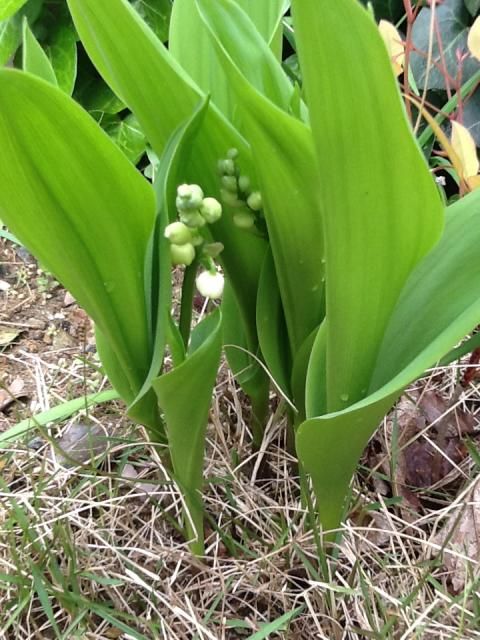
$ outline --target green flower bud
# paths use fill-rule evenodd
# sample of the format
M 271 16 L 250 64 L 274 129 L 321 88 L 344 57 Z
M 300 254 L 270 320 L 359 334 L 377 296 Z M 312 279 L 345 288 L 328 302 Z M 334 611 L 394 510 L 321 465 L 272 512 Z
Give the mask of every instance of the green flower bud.
M 255 217 L 252 213 L 245 211 L 240 211 L 235 213 L 233 217 L 234 224 L 239 228 L 245 230 L 250 229 L 254 226 L 255 222 Z
M 179 245 L 177 244 L 171 244 L 170 247 L 171 260 L 173 265 L 183 265 L 187 266 L 191 264 L 195 257 L 195 250 L 191 242 L 186 244 Z
M 214 223 L 220 219 L 222 214 L 222 206 L 216 199 L 211 197 L 208 197 L 203 199 L 202 205 L 200 209 L 200 213 L 209 225 L 210 224 Z
M 250 194 L 247 199 L 247 203 L 250 208 L 254 211 L 260 211 L 262 208 L 262 197 L 260 192 L 259 191 L 255 191 Z
M 200 234 L 197 228 L 192 228 L 191 231 L 191 237 L 192 235 L 191 244 L 195 247 L 197 247 L 203 244 L 204 240 L 203 236 Z
M 203 271 L 196 277 L 196 286 L 200 294 L 206 298 L 215 299 L 221 298 L 224 288 L 224 276 L 219 272 L 213 273 L 209 271 Z
M 177 191 L 176 206 L 179 212 L 182 211 L 186 211 L 198 209 L 201 205 L 204 195 L 202 189 L 196 184 L 190 185 L 186 184 L 178 186 Z
M 189 228 L 182 222 L 176 222 L 169 224 L 165 229 L 164 236 L 173 244 L 182 245 L 190 243 L 192 239 L 192 234 Z
M 245 193 L 249 191 L 251 182 L 249 177 L 245 175 L 241 175 L 238 179 L 238 185 L 240 190 Z
M 199 228 L 205 226 L 206 221 L 197 209 L 196 211 L 181 211 L 179 215 L 181 222 L 191 228 Z
M 227 152 L 226 156 L 228 160 L 229 159 L 234 160 L 237 158 L 239 154 L 238 149 L 234 148 L 230 148 Z
M 237 194 L 237 180 L 235 176 L 225 175 L 226 176 L 222 176 L 221 181 L 222 187 L 228 191 Z
M 231 159 L 223 159 L 218 162 L 218 171 L 220 175 L 231 175 L 231 176 L 235 175 L 236 171 L 235 162 Z
M 245 202 L 239 199 L 236 194 L 224 189 L 221 189 L 221 198 L 225 205 L 236 208 L 245 207 Z

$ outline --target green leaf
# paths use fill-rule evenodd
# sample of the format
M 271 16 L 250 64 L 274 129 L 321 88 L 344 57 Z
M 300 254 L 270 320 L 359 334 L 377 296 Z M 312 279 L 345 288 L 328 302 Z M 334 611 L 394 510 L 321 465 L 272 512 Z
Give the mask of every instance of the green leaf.
M 170 19 L 172 8 L 172 0 L 135 0 L 133 5 L 141 17 L 149 26 L 155 34 L 162 42 L 166 42 L 168 38 Z
M 241 108 L 241 117 L 247 137 L 252 146 L 264 205 L 264 210 L 285 316 L 292 354 L 296 351 L 311 332 L 323 319 L 324 307 L 323 225 L 316 191 L 318 182 L 311 133 L 307 126 L 285 113 L 264 97 L 247 81 L 230 52 L 230 32 L 238 17 L 234 3 L 225 1 L 221 4 L 225 10 L 222 14 L 213 11 L 211 3 L 198 0 L 200 12 L 221 52 L 221 61 L 225 65 L 231 84 Z M 274 60 L 265 56 L 262 61 L 273 69 L 266 76 L 277 81 L 278 76 L 272 67 L 280 65 Z M 239 52 L 234 48 L 234 57 Z
M 108 4 L 90 0 L 67 0 L 69 5 L 77 30 L 88 53 L 104 78 L 116 93 L 135 114 L 143 131 L 158 156 L 162 155 L 165 146 L 173 131 L 186 119 L 205 96 L 201 93 L 131 6 L 124 0 L 111 0 Z M 214 238 L 225 246 L 222 261 L 240 304 L 250 335 L 255 336 L 255 304 L 258 279 L 266 243 L 260 238 L 239 232 L 233 223 L 231 214 L 227 208 L 225 216 L 211 228 Z M 219 187 L 216 169 L 218 160 L 232 147 L 238 148 L 246 172 L 252 174 L 252 161 L 246 143 L 213 106 L 209 105 L 203 125 L 192 147 L 188 164 L 184 168 L 183 181 L 200 183 L 205 193 L 219 198 Z
M 22 65 L 24 70 L 39 77 L 57 87 L 57 80 L 53 69 L 48 57 L 36 39 L 28 25 L 26 17 L 23 23 L 23 37 L 22 60 Z
M 479 222 L 480 193 L 476 190 L 447 208 L 447 221 L 444 233 L 439 243 L 423 260 L 412 273 L 403 290 L 386 331 L 369 390 L 374 391 L 404 370 L 425 368 L 434 364 L 478 324 L 480 317 L 480 250 L 478 245 L 480 241 Z M 421 365 L 415 363 L 420 357 Z
M 46 50 L 50 60 L 58 82 L 58 86 L 71 96 L 74 88 L 77 72 L 77 36 L 69 15 L 66 9 L 56 18 L 55 27 L 50 33 Z
M 405 12 L 404 5 L 402 0 L 360 0 L 365 6 L 369 3 L 373 6 L 375 17 L 378 21 L 382 19 L 395 23 L 400 19 Z
M 145 394 L 147 400 L 154 379 L 158 376 L 162 367 L 166 342 L 172 334 L 171 327 L 171 265 L 169 244 L 164 235 L 165 228 L 169 221 L 174 200 L 178 172 L 205 116 L 209 101 L 203 101 L 193 113 L 172 135 L 159 162 L 158 172 L 154 184 L 157 203 L 157 214 L 154 228 L 145 257 L 145 297 L 147 308 L 149 332 L 152 337 L 152 355 L 149 370 L 132 408 L 139 404 Z M 162 439 L 164 435 L 162 428 L 158 434 Z
M 317 157 L 319 192 L 325 224 L 327 296 L 327 402 L 329 412 L 345 408 L 366 395 L 384 332 L 401 291 L 412 269 L 438 239 L 443 225 L 442 205 L 436 186 L 411 132 L 384 44 L 374 23 L 364 8 L 353 0 L 339 0 L 334 4 L 322 1 L 321 6 L 313 0 L 296 0 L 293 4 L 299 54 L 303 72 Z M 350 33 L 340 49 L 338 45 L 338 33 Z
M 75 97 L 94 118 L 101 124 L 106 115 L 114 115 L 125 109 L 125 105 L 102 80 L 98 78 L 93 79 L 89 79 L 81 86 L 79 91 L 75 90 Z
M 432 9 L 424 6 L 420 11 L 414 23 L 412 31 L 412 43 L 414 47 L 411 56 L 411 68 L 418 88 L 436 89 L 441 90 L 445 89 L 445 80 L 441 70 L 444 66 L 451 78 L 456 78 L 458 71 L 457 51 L 468 53 L 467 41 L 469 26 L 471 19 L 463 0 L 447 0 L 435 6 L 435 27 L 433 31 L 433 39 L 431 59 L 427 70 L 427 54 L 430 49 L 432 14 Z M 468 80 L 478 69 L 478 61 L 468 55 L 462 64 L 462 82 Z
M 0 21 L 6 20 L 15 14 L 22 6 L 26 4 L 27 0 L 0 0 Z
M 266 255 L 260 278 L 257 301 L 257 327 L 260 347 L 269 371 L 278 387 L 288 396 L 290 395 L 290 386 L 289 382 L 290 374 L 290 355 L 288 351 L 288 337 L 280 293 L 278 285 L 272 253 L 268 251 Z
M 476 15 L 480 9 L 480 0 L 463 0 L 465 1 L 465 5 L 468 10 L 472 16 L 476 16 Z
M 22 25 L 23 19 L 25 16 L 32 25 L 40 13 L 43 4 L 43 0 L 29 0 L 16 14 L 11 17 L 4 20 L 0 21 L 0 66 L 4 66 L 8 62 L 15 52 L 20 44 L 22 39 Z
M 171 53 L 203 91 L 211 95 L 212 101 L 232 122 L 235 114 L 235 101 L 232 101 L 228 76 L 217 60 L 214 48 L 197 11 L 195 0 L 176 0 L 173 7 L 169 45 Z M 274 57 L 269 47 L 276 32 L 285 9 L 283 0 L 269 0 L 269 2 L 259 2 L 255 0 L 237 0 L 234 4 L 236 19 L 229 34 L 231 46 L 238 49 L 238 59 L 244 63 L 244 69 L 250 71 L 252 75 L 250 79 L 254 84 L 258 83 L 263 84 L 265 80 L 262 74 L 264 67 L 251 60 L 252 56 L 256 59 L 258 46 L 252 46 L 252 39 L 260 40 L 270 55 Z M 216 14 L 217 19 L 221 21 L 224 6 L 222 2 L 210 3 L 211 12 Z M 287 82 L 283 87 L 288 91 L 292 91 Z M 245 20 L 245 13 L 249 16 L 251 20 Z M 190 44 L 195 41 L 195 48 Z
M 2 106 L 0 117 L 0 169 L 4 182 L 0 195 L 0 215 L 22 242 L 71 292 L 92 318 L 116 355 L 117 365 L 113 368 L 106 366 L 108 376 L 127 402 L 132 401 L 144 381 L 150 362 L 150 346 L 143 286 L 143 270 L 146 247 L 154 222 L 154 195 L 150 186 L 84 111 L 65 94 L 41 80 L 19 71 L 0 70 L 0 99 Z
M 134 165 L 138 162 L 144 153 L 146 148 L 146 140 L 136 118 L 132 113 L 122 120 L 118 118 L 113 122 L 108 124 L 104 129 L 112 139 Z
M 193 332 L 191 344 L 197 347 L 188 353 L 184 362 L 167 373 L 154 380 L 153 384 L 165 417 L 169 447 L 175 478 L 184 493 L 186 505 L 192 521 L 186 516 L 185 527 L 188 539 L 192 540 L 191 547 L 196 554 L 203 554 L 203 510 L 201 501 L 202 473 L 206 427 L 213 389 L 220 360 L 222 340 L 220 311 L 217 309 L 198 325 Z
M 344 497 L 358 458 L 375 428 L 406 386 L 434 364 L 480 322 L 480 192 L 474 192 L 449 207 L 445 231 L 440 242 L 419 264 L 408 279 L 388 326 L 370 386 L 370 396 L 342 412 L 308 420 L 300 426 L 297 437 L 297 452 L 312 476 L 319 504 L 321 520 L 327 529 L 338 525 L 344 503 Z

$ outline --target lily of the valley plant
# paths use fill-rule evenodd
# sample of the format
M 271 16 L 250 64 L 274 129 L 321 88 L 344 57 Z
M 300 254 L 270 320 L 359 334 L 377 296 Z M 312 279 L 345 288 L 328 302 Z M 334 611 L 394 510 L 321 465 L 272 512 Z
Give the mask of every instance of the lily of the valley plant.
M 127 404 L 130 416 L 147 426 L 154 440 L 168 445 L 173 475 L 186 496 L 185 528 L 195 552 L 203 552 L 201 489 L 205 427 L 223 341 L 231 367 L 252 401 L 255 441 L 260 443 L 271 378 L 288 399 L 300 466 L 312 477 L 320 520 L 326 531 L 339 527 L 350 480 L 367 440 L 406 386 L 444 356 L 480 322 L 480 194 L 475 191 L 446 209 L 407 122 L 388 52 L 371 16 L 357 0 L 292 0 L 292 13 L 305 91 L 293 86 L 280 65 L 281 19 L 289 4 L 283 0 L 174 0 L 168 51 L 124 0 L 67 0 L 82 43 L 103 78 L 134 113 L 160 161 L 152 187 L 81 108 L 53 83 L 50 71 L 32 42 L 25 49 L 24 72 L 0 71 L 0 216 L 39 259 L 76 297 L 96 323 L 98 349 L 107 375 Z M 206 296 L 223 300 L 191 333 L 192 298 L 195 286 Z M 179 324 L 171 317 L 171 262 L 184 270 Z M 166 371 L 163 364 L 167 347 L 174 365 Z

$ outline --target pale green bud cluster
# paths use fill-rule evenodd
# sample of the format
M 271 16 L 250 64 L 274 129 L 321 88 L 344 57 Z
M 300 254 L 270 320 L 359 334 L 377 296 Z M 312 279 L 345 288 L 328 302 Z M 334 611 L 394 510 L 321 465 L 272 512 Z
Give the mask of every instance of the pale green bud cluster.
M 250 230 L 254 228 L 263 216 L 262 215 L 263 204 L 260 192 L 252 190 L 249 176 L 242 174 L 239 169 L 236 162 L 238 155 L 238 149 L 228 149 L 226 157 L 218 161 L 218 171 L 220 176 L 221 196 L 223 203 L 228 206 L 238 210 L 233 212 L 233 219 L 236 226 L 241 229 Z
M 211 197 L 205 197 L 202 189 L 197 185 L 184 184 L 179 186 L 177 190 L 176 205 L 180 220 L 182 222 L 189 227 L 194 229 L 198 229 L 208 224 L 212 224 L 218 221 L 222 214 L 222 208 L 220 203 L 215 199 Z
M 165 229 L 164 235 L 169 240 L 172 264 L 188 266 L 193 263 L 198 249 L 203 245 L 202 251 L 209 257 L 213 254 L 217 255 L 224 248 L 216 243 L 213 249 L 207 249 L 212 245 L 204 245 L 205 240 L 200 231 L 205 225 L 217 222 L 222 217 L 222 205 L 213 197 L 204 197 L 204 193 L 200 186 L 195 184 L 182 184 L 177 189 L 176 204 L 179 220 L 168 225 Z

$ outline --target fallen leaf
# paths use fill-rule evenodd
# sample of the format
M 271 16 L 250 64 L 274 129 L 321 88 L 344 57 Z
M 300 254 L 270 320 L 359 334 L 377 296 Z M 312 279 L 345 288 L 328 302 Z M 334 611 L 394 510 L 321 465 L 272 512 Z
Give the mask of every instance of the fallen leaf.
M 463 386 L 467 386 L 475 379 L 476 379 L 479 373 L 479 367 L 469 366 L 466 370 L 463 377 L 462 384 Z M 480 348 L 476 348 L 471 354 L 469 360 L 469 365 L 475 365 L 480 363 Z
M 4 410 L 12 404 L 16 400 L 25 396 L 22 393 L 24 386 L 24 381 L 20 378 L 15 378 L 10 385 L 5 388 L 0 388 L 0 411 Z
M 405 479 L 410 486 L 417 488 L 425 488 L 433 486 L 442 479 L 467 456 L 467 450 L 461 438 L 473 431 L 475 424 L 473 417 L 458 408 L 451 412 L 449 403 L 432 390 L 419 395 L 415 406 L 419 416 L 417 423 L 419 432 L 426 428 L 425 434 L 429 437 L 421 436 L 404 449 L 405 466 L 406 470 Z M 429 427 L 433 422 L 435 426 Z
M 0 346 L 6 346 L 12 343 L 21 333 L 21 331 L 0 327 Z
M 143 491 L 148 494 L 155 493 L 153 492 L 158 491 L 159 485 L 154 483 L 143 482 L 138 482 L 133 483 L 134 487 Z M 134 480 L 138 478 L 139 475 L 134 466 L 130 464 L 126 464 L 123 468 L 122 473 L 122 477 L 128 479 Z
M 453 591 L 457 593 L 463 590 L 467 580 L 475 580 L 480 574 L 480 480 L 465 498 L 465 506 L 461 514 L 456 509 L 451 513 L 450 520 L 433 541 L 441 546 L 445 545 L 443 556 L 444 567 L 450 574 L 450 580 Z M 466 557 L 471 561 L 466 561 Z
M 402 516 L 407 521 L 412 521 L 413 517 L 411 511 L 417 512 L 422 508 L 421 493 L 415 490 L 432 487 L 448 476 L 448 483 L 451 479 L 450 472 L 469 454 L 462 438 L 473 431 L 475 424 L 474 418 L 460 409 L 451 410 L 451 404 L 433 391 L 426 392 L 411 392 L 409 397 L 403 395 L 387 423 L 387 432 L 392 433 L 394 423 L 398 431 L 398 459 L 392 480 L 393 493 L 403 498 Z M 390 474 L 390 456 L 385 456 L 382 468 L 386 474 Z

